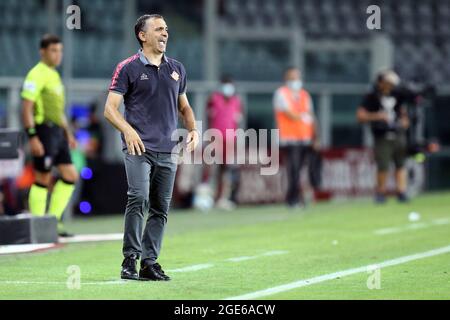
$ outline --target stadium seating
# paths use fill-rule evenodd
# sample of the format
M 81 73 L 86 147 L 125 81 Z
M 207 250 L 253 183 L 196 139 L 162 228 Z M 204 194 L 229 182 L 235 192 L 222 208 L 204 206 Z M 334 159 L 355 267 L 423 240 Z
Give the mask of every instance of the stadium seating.
M 448 64 L 450 57 L 450 1 L 431 0 L 427 1 L 400 0 L 394 1 L 342 0 L 337 6 L 334 1 L 324 0 L 319 1 L 311 0 L 279 0 L 275 9 L 272 2 L 265 0 L 246 0 L 242 1 L 226 0 L 221 23 L 222 27 L 239 25 L 250 27 L 255 27 L 262 24 L 284 26 L 291 26 L 298 23 L 303 29 L 307 37 L 318 38 L 343 38 L 358 39 L 366 36 L 373 32 L 364 27 L 368 16 L 366 10 L 369 5 L 376 4 L 381 7 L 382 23 L 382 30 L 375 32 L 383 32 L 391 37 L 395 45 L 395 66 L 403 78 L 413 80 L 424 77 L 431 82 L 450 81 L 450 74 Z M 356 53 L 351 53 L 346 59 L 336 55 L 331 63 L 328 58 L 318 56 L 306 61 L 308 68 L 312 68 L 308 72 L 314 80 L 333 81 L 334 74 L 326 73 L 330 63 L 338 65 L 342 63 L 346 64 L 345 69 L 355 69 L 354 62 L 350 57 Z M 336 80 L 342 81 L 351 78 L 348 74 Z M 322 66 L 311 66 L 311 64 L 322 63 Z M 267 23 L 268 16 L 272 21 Z M 363 71 L 363 65 L 359 71 Z
M 301 26 L 307 37 L 318 39 L 360 39 L 376 32 L 385 33 L 391 37 L 395 46 L 395 67 L 403 78 L 413 79 L 426 77 L 429 82 L 450 81 L 450 1 L 444 0 L 415 1 L 409 0 L 386 1 L 372 0 L 340 0 L 338 7 L 332 0 L 280 0 L 275 2 L 267 0 L 227 0 L 221 2 L 220 19 L 217 24 L 222 28 L 239 26 L 256 28 L 267 27 L 280 27 L 287 28 L 297 25 Z M 82 8 L 82 32 L 74 32 L 74 76 L 79 77 L 109 77 L 115 64 L 126 56 L 127 52 L 123 45 L 123 0 L 78 0 L 77 4 Z M 22 76 L 37 60 L 37 39 L 49 28 L 45 1 L 29 0 L 1 0 L 0 5 L 0 58 L 2 65 L 0 76 Z M 243 80 L 279 80 L 279 69 L 287 65 L 286 49 L 280 53 L 273 44 L 262 42 L 249 46 L 237 41 L 220 43 L 220 54 L 221 68 Z M 190 79 L 201 79 L 203 74 L 202 66 L 203 46 L 199 24 L 201 11 L 181 1 L 173 1 L 173 11 L 169 12 L 172 30 L 176 30 L 168 47 L 170 55 L 183 61 L 187 68 Z M 368 55 L 364 52 L 348 52 L 338 54 L 328 53 L 306 54 L 308 80 L 319 81 L 357 81 L 366 82 L 368 78 Z M 380 4 L 382 16 L 382 31 L 371 31 L 365 28 L 367 16 L 366 9 L 371 4 Z M 138 0 L 138 12 L 142 13 L 157 7 L 160 1 L 154 1 L 150 4 L 143 0 Z M 61 32 L 62 17 L 58 15 L 57 22 Z M 338 77 L 329 70 L 342 70 Z M 22 64 L 13 63 L 18 55 Z M 183 16 L 176 12 L 182 9 Z M 177 37 L 181 29 L 183 36 Z M 186 30 L 193 30 L 189 35 Z

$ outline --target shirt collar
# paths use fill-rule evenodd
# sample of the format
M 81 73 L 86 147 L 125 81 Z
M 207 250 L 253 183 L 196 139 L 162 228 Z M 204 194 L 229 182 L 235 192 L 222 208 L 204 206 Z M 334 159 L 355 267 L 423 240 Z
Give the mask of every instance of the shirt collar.
M 145 65 L 152 65 L 154 64 L 150 63 L 143 53 L 143 50 L 141 49 L 140 48 L 138 52 L 140 61 Z M 164 62 L 168 62 L 167 58 L 165 54 L 164 53 L 162 59 Z

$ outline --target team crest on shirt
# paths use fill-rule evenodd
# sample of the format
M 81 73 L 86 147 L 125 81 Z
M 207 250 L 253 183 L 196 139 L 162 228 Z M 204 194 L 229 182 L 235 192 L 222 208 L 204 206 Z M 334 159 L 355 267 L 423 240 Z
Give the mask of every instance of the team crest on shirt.
M 180 76 L 179 75 L 176 71 L 173 71 L 170 76 L 176 81 L 178 81 Z

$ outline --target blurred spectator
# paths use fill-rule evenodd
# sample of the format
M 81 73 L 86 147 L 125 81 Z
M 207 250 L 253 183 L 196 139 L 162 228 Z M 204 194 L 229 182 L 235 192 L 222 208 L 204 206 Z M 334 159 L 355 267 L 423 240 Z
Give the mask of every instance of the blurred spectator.
M 6 178 L 4 179 L 0 179 L 0 215 L 14 215 L 19 213 L 18 204 L 16 200 L 16 190 L 14 180 L 10 178 Z
M 238 129 L 242 116 L 242 103 L 236 92 L 235 84 L 230 76 L 223 76 L 221 82 L 219 90 L 213 92 L 209 98 L 207 105 L 208 126 L 221 132 L 223 139 L 223 144 L 217 148 L 222 154 L 223 163 L 216 166 L 209 167 L 207 170 L 207 179 L 210 179 L 212 175 L 217 176 L 216 183 L 215 203 L 218 208 L 229 210 L 234 208 L 237 201 L 237 193 L 239 185 L 239 168 L 237 164 L 231 163 L 230 158 L 227 165 L 227 146 L 236 142 L 235 130 Z
M 310 95 L 303 87 L 300 69 L 293 67 L 289 67 L 284 74 L 284 85 L 277 89 L 274 95 L 273 102 L 277 126 L 280 131 L 280 145 L 286 158 L 286 163 L 288 183 L 288 189 L 286 199 L 287 205 L 292 208 L 306 205 L 303 195 L 302 190 L 299 186 L 300 173 L 307 156 L 311 153 L 312 149 L 317 150 L 319 146 L 318 131 L 316 127 L 317 122 L 315 118 L 313 104 Z
M 102 154 L 103 140 L 103 135 L 102 128 L 96 113 L 97 105 L 93 103 L 90 108 L 89 117 L 89 124 L 87 127 L 87 131 L 89 132 L 90 138 L 88 147 L 86 150 L 86 155 L 88 159 L 95 159 L 99 158 Z
M 409 126 L 409 120 L 406 108 L 400 103 L 400 99 L 394 89 L 400 82 L 399 76 L 395 72 L 390 70 L 380 72 L 378 76 L 373 90 L 365 96 L 357 111 L 357 118 L 360 123 L 370 123 L 375 142 L 374 145 L 374 154 L 377 167 L 377 181 L 375 201 L 383 204 L 386 200 L 386 185 L 389 166 L 392 160 L 396 167 L 395 176 L 397 187 L 397 197 L 400 202 L 407 202 L 406 191 L 407 179 L 405 167 L 405 162 L 407 155 L 407 146 L 406 131 Z
M 16 178 L 15 182 L 17 190 L 17 200 L 18 204 L 19 212 L 25 211 L 29 211 L 28 205 L 28 201 L 29 191 L 35 180 L 33 165 L 31 158 L 27 158 L 21 175 Z
M 88 107 L 82 106 L 76 106 L 72 111 L 73 114 L 71 120 L 72 127 L 74 128 L 74 132 L 80 147 L 87 159 L 97 159 L 101 157 L 102 153 L 103 139 L 104 137 L 100 123 L 96 113 L 97 108 L 97 104 L 94 103 Z

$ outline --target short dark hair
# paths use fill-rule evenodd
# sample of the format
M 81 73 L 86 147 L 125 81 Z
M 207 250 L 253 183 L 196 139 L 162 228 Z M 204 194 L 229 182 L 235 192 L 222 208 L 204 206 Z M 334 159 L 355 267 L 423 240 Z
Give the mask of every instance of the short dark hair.
M 295 70 L 299 72 L 300 73 L 300 77 L 302 77 L 302 73 L 299 67 L 298 67 L 294 65 L 290 65 L 286 67 L 285 67 L 283 71 L 283 79 L 286 79 L 288 73 L 291 71 Z
M 40 43 L 40 47 L 41 49 L 45 49 L 49 47 L 51 44 L 55 44 L 62 43 L 61 39 L 57 36 L 53 34 L 46 34 L 41 38 Z
M 137 39 L 141 47 L 142 47 L 142 42 L 140 38 L 139 37 L 139 33 L 144 30 L 146 23 L 147 20 L 153 18 L 164 19 L 164 17 L 162 15 L 158 14 L 145 14 L 138 18 L 135 24 L 135 27 L 134 27 L 136 39 Z
M 298 70 L 300 73 L 300 71 L 299 67 L 298 67 L 294 65 L 289 65 L 285 67 L 283 73 L 283 75 L 285 75 L 289 72 L 293 70 Z
M 224 83 L 233 83 L 233 79 L 231 75 L 229 74 L 223 74 L 221 77 L 221 82 Z

